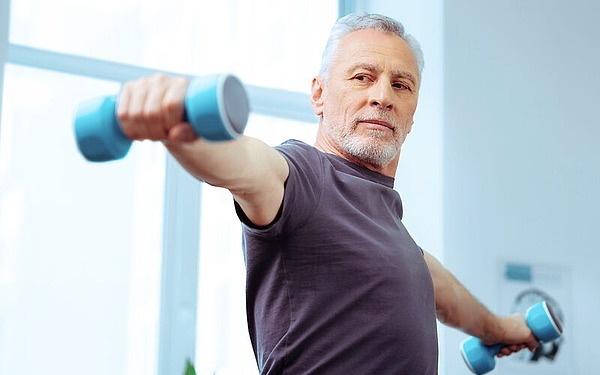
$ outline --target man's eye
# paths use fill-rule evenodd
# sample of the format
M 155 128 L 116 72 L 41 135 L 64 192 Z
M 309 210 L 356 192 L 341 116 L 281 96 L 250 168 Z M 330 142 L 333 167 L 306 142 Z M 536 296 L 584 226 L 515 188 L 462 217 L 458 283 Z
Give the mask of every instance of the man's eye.
M 362 82 L 362 81 L 366 81 L 370 78 L 366 75 L 357 75 L 356 74 L 355 79 Z
M 399 83 L 393 83 L 392 86 L 397 89 L 406 90 L 410 90 L 410 87 L 407 85 L 403 83 Z

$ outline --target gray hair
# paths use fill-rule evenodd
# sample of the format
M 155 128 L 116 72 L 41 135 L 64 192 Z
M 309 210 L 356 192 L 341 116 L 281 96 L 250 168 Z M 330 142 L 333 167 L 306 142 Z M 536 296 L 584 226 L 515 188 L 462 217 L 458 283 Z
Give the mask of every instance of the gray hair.
M 401 38 L 408 44 L 416 59 L 420 76 L 424 66 L 424 57 L 419 42 L 411 35 L 406 32 L 404 26 L 399 22 L 389 17 L 377 14 L 366 14 L 352 13 L 341 18 L 336 22 L 331 31 L 327 43 L 323 52 L 321 66 L 319 74 L 322 78 L 327 80 L 329 76 L 329 71 L 337 49 L 342 38 L 348 34 L 354 31 L 366 29 L 371 29 L 387 33 L 396 35 Z

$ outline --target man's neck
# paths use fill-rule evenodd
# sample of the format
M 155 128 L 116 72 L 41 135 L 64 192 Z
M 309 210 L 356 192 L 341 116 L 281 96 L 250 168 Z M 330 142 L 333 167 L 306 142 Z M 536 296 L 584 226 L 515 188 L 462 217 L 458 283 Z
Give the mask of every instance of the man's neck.
M 395 178 L 397 166 L 399 159 L 399 155 L 394 158 L 391 162 L 383 166 L 372 164 L 348 154 L 344 152 L 332 142 L 329 142 L 323 137 L 318 136 L 316 141 L 314 147 L 324 153 L 332 154 L 340 157 L 352 163 L 362 167 L 386 176 L 388 177 Z

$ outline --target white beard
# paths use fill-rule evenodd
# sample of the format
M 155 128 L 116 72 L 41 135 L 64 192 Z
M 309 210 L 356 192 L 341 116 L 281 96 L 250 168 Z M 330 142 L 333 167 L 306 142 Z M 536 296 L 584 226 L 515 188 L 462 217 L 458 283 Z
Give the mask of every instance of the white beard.
M 344 153 L 364 162 L 381 168 L 386 166 L 392 162 L 398 153 L 407 135 L 404 130 L 404 127 L 388 118 L 386 120 L 394 125 L 395 133 L 402 132 L 391 141 L 386 140 L 388 133 L 387 131 L 374 129 L 368 130 L 368 137 L 356 135 L 355 130 L 359 121 L 364 120 L 360 117 L 354 121 L 352 128 L 338 128 L 334 126 L 332 130 L 331 135 Z

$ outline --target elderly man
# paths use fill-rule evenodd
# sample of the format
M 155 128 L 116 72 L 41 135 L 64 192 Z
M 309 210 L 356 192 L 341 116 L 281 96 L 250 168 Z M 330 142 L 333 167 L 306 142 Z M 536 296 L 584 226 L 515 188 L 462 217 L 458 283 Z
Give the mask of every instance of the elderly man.
M 384 16 L 352 14 L 337 21 L 327 43 L 320 72 L 312 81 L 311 104 L 320 121 L 315 146 L 291 140 L 273 148 L 254 138 L 242 136 L 233 141 L 210 143 L 194 135 L 188 124 L 181 122 L 187 80 L 160 75 L 128 83 L 124 86 L 117 112 L 124 131 L 132 139 L 160 140 L 185 168 L 198 179 L 229 190 L 233 196 L 236 211 L 243 225 L 247 272 L 247 308 L 248 326 L 259 369 L 262 374 L 383 374 L 437 375 L 438 349 L 435 319 L 481 338 L 484 343 L 507 343 L 501 355 L 536 346 L 537 342 L 520 316 L 498 317 L 484 307 L 433 257 L 416 244 L 402 224 L 402 202 L 393 187 L 402 144 L 411 130 L 418 99 L 423 60 L 419 45 L 398 22 Z

